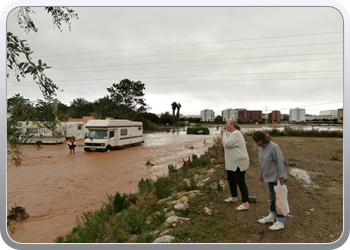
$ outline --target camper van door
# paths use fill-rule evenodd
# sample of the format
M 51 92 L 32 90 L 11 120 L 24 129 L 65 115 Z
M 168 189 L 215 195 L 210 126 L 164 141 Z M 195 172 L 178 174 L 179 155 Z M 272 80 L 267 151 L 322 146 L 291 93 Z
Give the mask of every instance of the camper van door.
M 109 145 L 111 145 L 111 147 L 115 147 L 117 145 L 116 136 L 116 132 L 118 131 L 114 130 L 109 130 L 109 137 L 108 135 L 109 141 Z

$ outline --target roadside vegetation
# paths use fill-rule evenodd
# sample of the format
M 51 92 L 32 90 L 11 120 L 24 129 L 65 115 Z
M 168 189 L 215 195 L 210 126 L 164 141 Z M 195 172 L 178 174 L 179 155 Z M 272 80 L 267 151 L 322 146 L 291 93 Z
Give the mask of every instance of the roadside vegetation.
M 283 130 L 273 129 L 269 130 L 263 129 L 263 131 L 271 136 L 288 136 L 309 137 L 337 137 L 342 138 L 343 136 L 343 131 L 341 130 L 322 130 L 313 128 L 310 130 L 303 129 L 302 125 L 299 129 L 288 127 L 290 126 L 286 126 Z M 246 135 L 251 135 L 255 132 L 252 130 L 247 132 L 246 131 Z

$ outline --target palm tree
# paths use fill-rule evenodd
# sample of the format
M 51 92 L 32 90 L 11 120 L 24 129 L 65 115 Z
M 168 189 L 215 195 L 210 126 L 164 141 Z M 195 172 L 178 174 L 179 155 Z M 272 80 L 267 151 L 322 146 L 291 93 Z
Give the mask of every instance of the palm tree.
M 180 121 L 179 120 L 179 116 L 181 107 L 181 105 L 179 102 L 177 105 L 177 118 L 176 122 Z
M 174 101 L 171 105 L 172 107 L 173 113 L 172 111 L 173 118 L 174 124 L 175 122 L 175 111 L 178 107 L 178 104 L 175 102 Z

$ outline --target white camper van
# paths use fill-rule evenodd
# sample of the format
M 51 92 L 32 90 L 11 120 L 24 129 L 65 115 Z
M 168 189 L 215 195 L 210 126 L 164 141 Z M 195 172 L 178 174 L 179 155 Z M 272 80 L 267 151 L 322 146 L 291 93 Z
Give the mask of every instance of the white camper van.
M 142 122 L 134 122 L 127 120 L 121 120 L 108 119 L 104 120 L 90 120 L 86 123 L 86 127 L 89 131 L 88 135 L 84 143 L 84 151 L 107 151 L 113 149 L 118 149 L 130 146 L 140 145 L 143 141 L 143 126 Z
M 66 138 L 64 134 L 64 123 L 60 123 L 57 127 L 56 129 L 57 135 L 53 136 L 52 132 L 48 129 L 44 127 L 41 128 L 37 126 L 34 122 L 28 121 L 30 122 L 23 121 L 21 122 L 17 122 L 16 126 L 17 130 L 16 134 L 17 133 L 27 133 L 32 136 L 25 142 L 31 144 L 31 143 L 36 144 L 57 144 L 65 142 Z
M 76 140 L 84 139 L 85 137 L 85 126 L 83 122 L 65 122 L 65 128 L 66 136 L 69 137 L 74 136 Z

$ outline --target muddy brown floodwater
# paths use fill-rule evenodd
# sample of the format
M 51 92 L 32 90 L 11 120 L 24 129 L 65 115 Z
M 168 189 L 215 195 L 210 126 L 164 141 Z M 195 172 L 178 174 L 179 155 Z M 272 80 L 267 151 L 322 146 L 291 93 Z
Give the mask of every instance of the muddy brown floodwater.
M 70 155 L 66 144 L 52 145 L 43 145 L 42 150 L 37 150 L 31 145 L 23 145 L 23 151 L 27 156 L 23 159 L 21 167 L 15 168 L 8 156 L 7 189 L 7 205 L 8 209 L 17 205 L 25 207 L 30 216 L 27 220 L 19 222 L 11 222 L 14 232 L 8 232 L 11 239 L 19 243 L 53 243 L 55 237 L 69 233 L 76 224 L 76 216 L 80 216 L 85 212 L 100 209 L 103 202 L 107 202 L 107 195 L 114 195 L 118 190 L 121 194 L 137 191 L 138 182 L 142 178 L 153 178 L 157 176 L 167 175 L 169 163 L 181 167 L 184 160 L 193 154 L 200 155 L 204 153 L 212 143 L 216 134 L 206 135 L 186 135 L 183 131 L 174 133 L 154 133 L 144 134 L 144 143 L 140 146 L 107 152 L 85 152 L 82 147 L 77 147 L 75 155 Z M 155 166 L 145 164 L 148 160 Z M 83 139 L 76 144 L 83 145 Z

